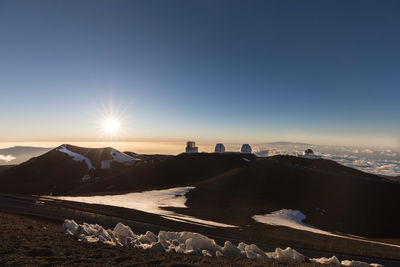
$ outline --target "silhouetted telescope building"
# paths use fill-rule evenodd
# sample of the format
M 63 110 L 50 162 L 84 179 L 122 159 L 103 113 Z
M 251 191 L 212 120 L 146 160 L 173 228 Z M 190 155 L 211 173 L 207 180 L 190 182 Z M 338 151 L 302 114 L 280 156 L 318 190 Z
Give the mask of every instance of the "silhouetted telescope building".
M 252 150 L 250 145 L 248 144 L 243 144 L 241 148 L 241 153 L 246 153 L 248 154 L 252 153 Z
M 190 154 L 191 153 L 198 153 L 198 147 L 195 146 L 195 142 L 193 141 L 188 141 L 187 144 L 186 149 L 186 153 Z
M 215 147 L 215 153 L 224 153 L 225 151 L 225 147 L 222 143 L 218 143 Z
M 311 149 L 306 149 L 303 153 L 302 155 L 297 155 L 300 157 L 311 159 L 319 159 L 322 157 L 318 155 L 315 155 L 313 150 Z

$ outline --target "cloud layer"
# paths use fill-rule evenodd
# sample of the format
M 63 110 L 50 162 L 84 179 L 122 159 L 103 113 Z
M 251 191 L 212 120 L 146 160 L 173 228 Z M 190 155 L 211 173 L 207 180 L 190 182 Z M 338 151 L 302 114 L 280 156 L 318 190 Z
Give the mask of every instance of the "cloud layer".
M 261 156 L 271 156 L 279 154 L 292 155 L 297 155 L 302 153 L 305 149 L 309 148 L 313 149 L 315 153 L 322 156 L 323 158 L 333 160 L 343 165 L 367 172 L 381 175 L 396 176 L 400 176 L 400 152 L 388 149 L 367 148 L 332 146 L 322 146 L 312 145 L 308 146 L 302 145 L 293 145 L 291 144 L 283 145 L 258 144 L 253 146 L 254 151 Z
M 6 155 L 0 154 L 0 160 L 2 161 L 9 162 L 15 159 L 17 158 L 11 155 Z

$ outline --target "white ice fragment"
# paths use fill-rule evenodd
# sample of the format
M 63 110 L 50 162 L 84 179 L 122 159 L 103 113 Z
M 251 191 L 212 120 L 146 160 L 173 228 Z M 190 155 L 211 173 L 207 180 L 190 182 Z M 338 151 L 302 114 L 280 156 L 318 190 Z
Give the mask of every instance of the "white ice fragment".
M 211 253 L 207 250 L 203 249 L 205 250 L 202 250 L 202 254 L 203 256 L 207 256 L 212 257 Z
M 67 234 L 74 235 L 78 234 L 77 233 L 78 225 L 74 220 L 70 220 L 66 219 L 63 224 L 62 226 L 63 228 L 63 232 Z
M 99 242 L 99 238 L 91 236 L 85 236 L 85 239 L 84 240 L 88 242 L 93 243 Z
M 341 264 L 337 257 L 335 256 L 333 256 L 329 258 L 324 257 L 320 258 L 311 258 L 310 261 L 313 262 L 323 264 L 339 265 Z
M 139 236 L 138 239 L 141 243 L 147 244 L 151 244 L 152 243 L 157 242 L 158 238 L 155 234 L 150 231 L 147 231 L 146 234 Z
M 233 245 L 230 241 L 226 241 L 224 245 L 224 247 L 222 247 L 222 251 L 224 255 L 225 256 L 240 256 L 241 254 L 241 250 L 237 247 Z
M 149 249 L 154 251 L 163 252 L 165 251 L 165 249 L 161 242 L 154 242 L 150 245 Z
M 222 252 L 218 251 L 216 251 L 216 255 L 217 257 L 224 256 Z
M 383 267 L 382 265 L 374 263 L 370 264 L 365 262 L 352 260 L 344 260 L 340 263 L 345 266 L 356 267 Z
M 130 237 L 136 239 L 137 239 L 137 237 L 133 232 L 129 226 L 125 226 L 124 224 L 120 223 L 119 223 L 115 226 L 114 231 L 114 233 L 115 235 L 122 244 L 126 246 L 127 244 L 127 238 Z
M 274 253 L 269 254 L 271 255 L 273 259 L 278 260 L 290 262 L 297 262 L 295 263 L 303 262 L 305 259 L 304 255 L 301 254 L 295 250 L 289 247 L 285 248 L 287 249 L 276 248 Z
M 245 248 L 245 250 L 247 258 L 254 259 L 266 259 L 268 258 L 264 251 L 263 251 L 256 246 L 257 245 L 252 244 L 251 245 L 247 245 Z

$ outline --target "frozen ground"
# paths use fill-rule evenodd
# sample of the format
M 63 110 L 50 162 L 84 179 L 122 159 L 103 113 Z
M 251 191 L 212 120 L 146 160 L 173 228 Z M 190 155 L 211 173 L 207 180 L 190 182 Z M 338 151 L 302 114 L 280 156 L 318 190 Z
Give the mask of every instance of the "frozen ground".
M 198 233 L 188 232 L 173 232 L 161 231 L 156 235 L 149 231 L 142 235 L 138 235 L 133 232 L 131 228 L 120 223 L 117 224 L 114 229 L 104 229 L 103 226 L 84 223 L 80 225 L 72 220 L 65 220 L 63 227 L 63 232 L 67 234 L 79 236 L 79 239 L 91 243 L 101 242 L 113 246 L 123 246 L 163 252 L 174 252 L 212 257 L 217 256 L 240 256 L 252 259 L 271 259 L 280 261 L 300 263 L 305 261 L 306 257 L 292 248 L 288 247 L 285 249 L 277 248 L 272 252 L 265 252 L 260 249 L 254 244 L 246 244 L 242 242 L 235 246 L 230 241 L 226 241 L 224 246 L 220 246 L 212 239 Z M 318 258 L 310 259 L 311 262 L 315 262 L 323 264 L 338 265 L 342 264 L 348 266 L 372 266 L 376 267 L 382 265 L 349 260 L 343 260 L 341 263 L 335 255 L 329 258 Z
M 133 193 L 118 195 L 89 196 L 81 197 L 65 196 L 53 197 L 51 198 L 80 202 L 91 204 L 99 204 L 134 209 L 146 212 L 160 215 L 165 218 L 172 220 L 187 222 L 205 226 L 220 227 L 235 227 L 237 226 L 201 219 L 186 215 L 179 214 L 162 208 L 168 207 L 179 208 L 188 208 L 185 204 L 186 200 L 185 194 L 195 187 L 179 187 L 164 190 L 156 190 Z

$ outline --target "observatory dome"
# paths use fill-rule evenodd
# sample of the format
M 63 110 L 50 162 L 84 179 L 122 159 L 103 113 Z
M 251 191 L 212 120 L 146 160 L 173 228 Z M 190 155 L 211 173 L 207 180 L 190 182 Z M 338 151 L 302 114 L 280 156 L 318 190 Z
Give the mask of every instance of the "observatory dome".
M 225 151 L 225 147 L 222 143 L 218 143 L 215 147 L 215 153 L 224 153 Z
M 241 153 L 251 153 L 252 151 L 251 146 L 248 144 L 243 144 L 241 148 Z
M 304 151 L 304 155 L 314 155 L 314 154 L 313 150 L 309 149 L 308 149 Z

